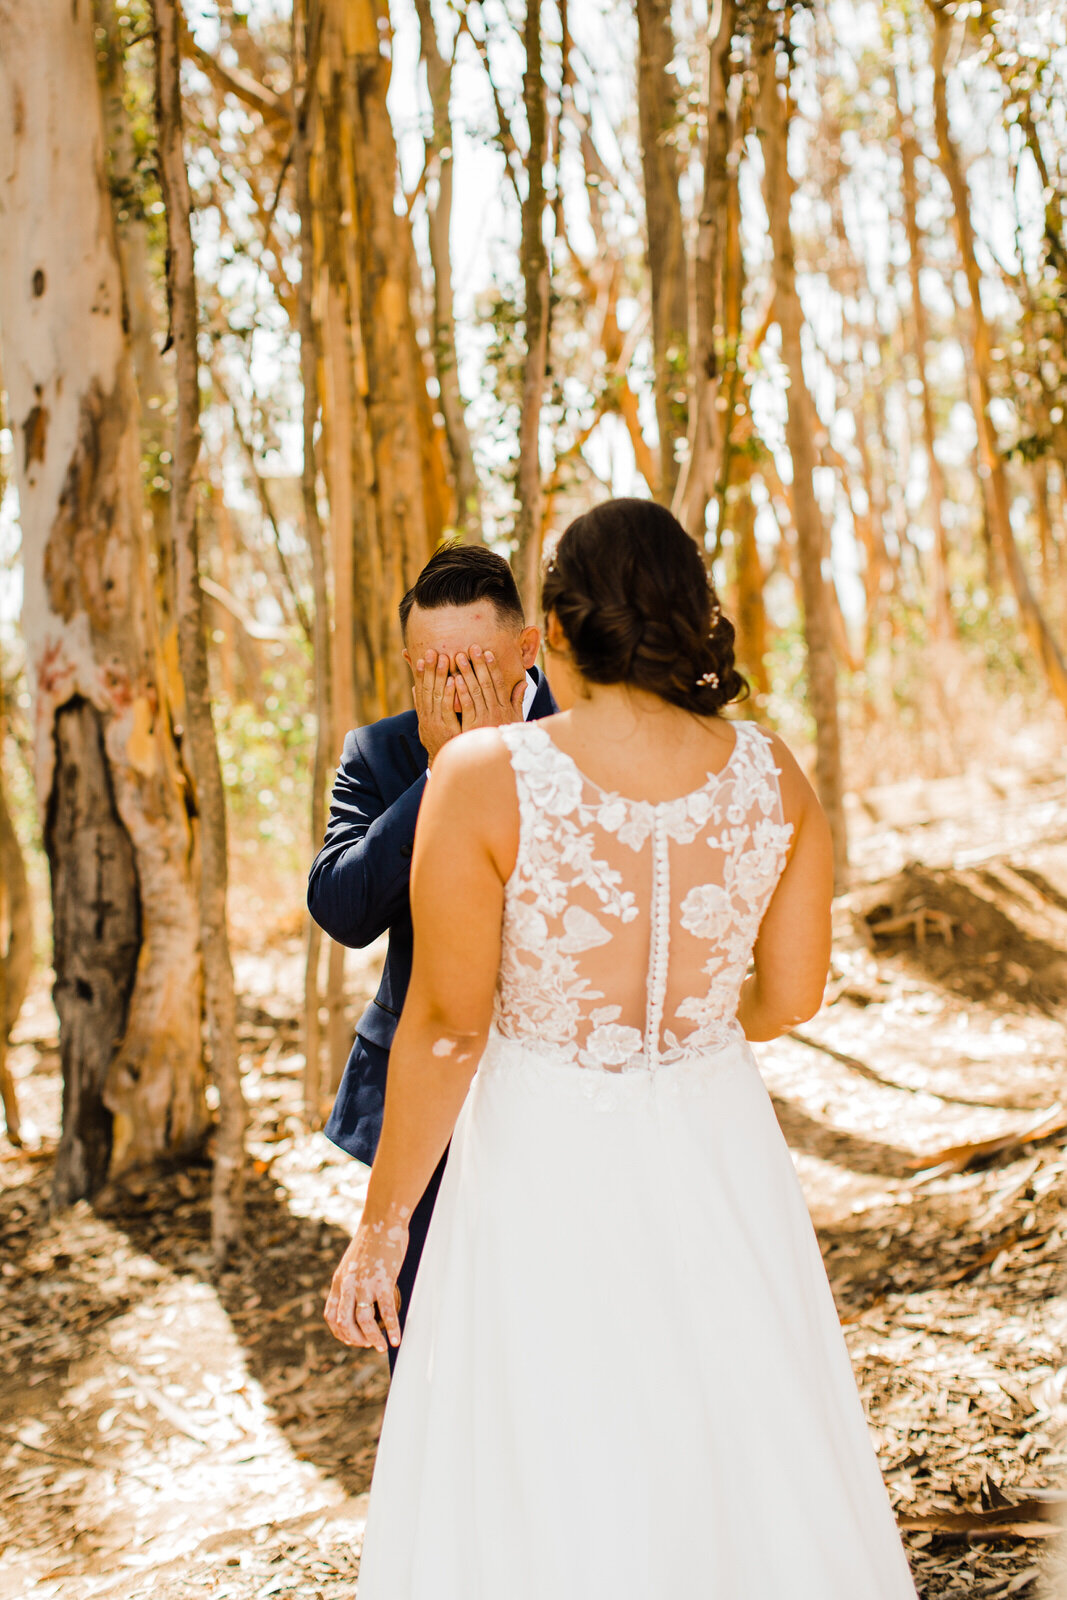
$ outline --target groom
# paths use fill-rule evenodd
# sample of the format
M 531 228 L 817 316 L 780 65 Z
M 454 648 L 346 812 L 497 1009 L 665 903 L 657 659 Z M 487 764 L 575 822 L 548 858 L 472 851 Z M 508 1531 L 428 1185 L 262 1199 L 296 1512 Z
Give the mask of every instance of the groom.
M 308 905 L 314 920 L 338 943 L 361 949 L 388 929 L 388 949 L 378 993 L 363 1013 L 325 1133 L 341 1150 L 370 1165 L 381 1131 L 389 1053 L 411 974 L 413 935 L 409 897 L 409 875 L 417 814 L 436 754 L 451 739 L 470 729 L 547 716 L 557 709 L 545 678 L 534 665 L 540 643 L 538 628 L 526 624 L 516 584 L 506 559 L 482 546 L 453 544 L 438 548 L 399 605 L 405 658 L 412 673 L 414 709 L 348 733 L 334 786 L 325 840 L 309 874 Z M 402 1326 L 447 1156 L 440 1163 L 410 1221 L 408 1250 L 398 1280 Z M 391 1367 L 397 1351 L 389 1346 Z

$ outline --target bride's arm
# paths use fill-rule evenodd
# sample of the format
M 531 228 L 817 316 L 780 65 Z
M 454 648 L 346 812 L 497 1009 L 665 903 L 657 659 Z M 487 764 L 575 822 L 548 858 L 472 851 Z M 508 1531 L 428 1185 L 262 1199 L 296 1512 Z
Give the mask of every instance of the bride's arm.
M 749 1041 L 770 1040 L 813 1016 L 821 1006 L 831 951 L 831 910 L 833 890 L 833 848 L 828 821 L 814 793 L 787 748 L 775 738 L 775 752 L 781 771 L 781 791 L 785 819 L 793 824 L 794 834 L 789 859 L 766 911 L 753 952 L 754 970 L 743 985 L 737 1016 Z
M 440 751 L 422 804 L 414 847 L 411 882 L 414 947 L 412 977 L 390 1056 L 383 1127 L 359 1230 L 338 1267 L 326 1309 L 327 1323 L 344 1342 L 386 1348 L 373 1316 L 376 1303 L 393 1344 L 400 1340 L 393 1290 L 406 1247 L 408 1220 L 447 1146 L 486 1041 L 499 963 L 504 884 L 514 864 L 518 841 L 518 809 L 508 755 L 498 734 L 488 730 L 465 735 Z

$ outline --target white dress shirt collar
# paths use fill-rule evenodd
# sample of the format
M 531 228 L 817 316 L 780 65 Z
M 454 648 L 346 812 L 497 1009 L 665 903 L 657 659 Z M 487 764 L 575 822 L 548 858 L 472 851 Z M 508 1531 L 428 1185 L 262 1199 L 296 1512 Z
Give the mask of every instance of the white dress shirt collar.
M 523 701 L 523 720 L 529 720 L 532 707 L 538 688 L 538 680 L 532 671 L 527 670 L 526 677 L 526 684 Z

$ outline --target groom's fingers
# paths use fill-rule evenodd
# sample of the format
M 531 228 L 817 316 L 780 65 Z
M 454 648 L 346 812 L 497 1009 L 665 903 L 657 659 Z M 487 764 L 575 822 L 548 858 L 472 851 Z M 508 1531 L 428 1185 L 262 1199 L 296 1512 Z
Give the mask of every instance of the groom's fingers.
M 503 712 L 511 702 L 500 665 L 492 652 L 487 650 L 484 657 L 485 668 L 490 682 L 490 689 L 486 698 L 490 695 Z M 525 689 L 524 678 L 522 684 Z
M 435 715 L 441 716 L 444 704 L 450 672 L 448 656 L 443 653 L 437 657 L 432 684 L 432 702 Z
M 432 688 L 436 663 L 436 653 L 431 650 L 426 652 L 426 656 L 416 662 L 416 680 L 417 708 L 421 717 L 429 712 L 432 701 Z
M 420 659 L 416 664 L 416 674 L 414 688 L 415 709 L 421 725 L 425 726 L 432 721 L 434 713 L 433 691 L 436 678 L 437 658 L 436 652 L 428 651 L 425 659 Z
M 471 711 L 480 723 L 485 720 L 486 708 L 483 687 L 477 674 L 476 665 L 466 653 L 461 652 L 456 655 L 456 680 L 457 688 L 464 711 Z
M 468 683 L 461 670 L 455 680 L 456 692 L 459 697 L 461 722 L 466 726 L 474 722 L 477 716 L 477 708 Z
M 496 719 L 496 713 L 507 705 L 507 694 L 502 698 L 500 693 L 503 680 L 499 674 L 499 668 L 493 673 L 493 654 L 483 651 L 481 645 L 472 645 L 470 655 L 478 685 L 478 691 L 491 723 Z

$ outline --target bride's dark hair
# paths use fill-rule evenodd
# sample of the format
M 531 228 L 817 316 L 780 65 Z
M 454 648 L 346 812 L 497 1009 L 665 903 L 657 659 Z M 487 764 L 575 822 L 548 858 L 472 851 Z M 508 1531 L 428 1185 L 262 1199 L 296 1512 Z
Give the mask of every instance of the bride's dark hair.
M 721 611 L 711 580 L 695 543 L 668 510 L 650 501 L 627 498 L 606 501 L 575 519 L 561 537 L 544 576 L 542 595 L 543 612 L 556 614 L 580 674 L 597 684 L 629 683 L 700 715 L 708 716 L 748 693 L 748 686 L 734 666 L 734 627 Z

